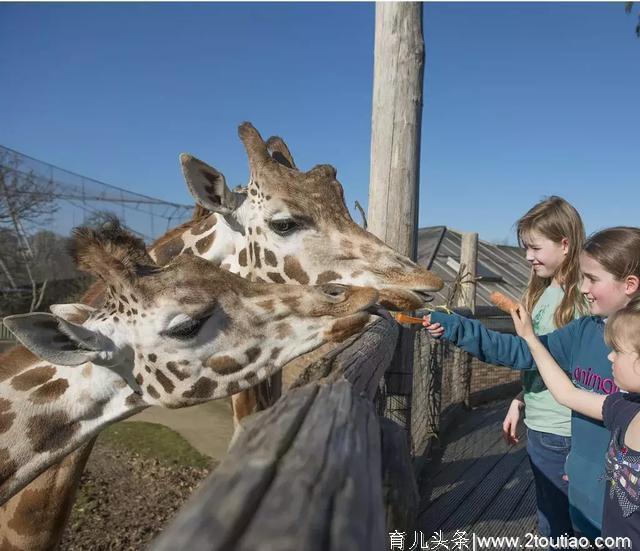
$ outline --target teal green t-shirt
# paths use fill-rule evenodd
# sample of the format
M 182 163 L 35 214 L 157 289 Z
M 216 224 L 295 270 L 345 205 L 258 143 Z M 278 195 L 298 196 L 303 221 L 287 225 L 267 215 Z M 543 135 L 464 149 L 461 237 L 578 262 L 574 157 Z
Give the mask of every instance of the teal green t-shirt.
M 557 402 L 546 387 L 542 378 L 537 370 L 522 371 L 522 380 L 524 392 L 525 412 L 525 423 L 528 428 L 538 431 L 564 436 L 571 436 L 571 410 Z M 538 336 L 550 333 L 556 329 L 554 321 L 554 314 L 564 295 L 563 288 L 549 286 L 543 293 L 533 308 L 532 317 L 534 331 Z

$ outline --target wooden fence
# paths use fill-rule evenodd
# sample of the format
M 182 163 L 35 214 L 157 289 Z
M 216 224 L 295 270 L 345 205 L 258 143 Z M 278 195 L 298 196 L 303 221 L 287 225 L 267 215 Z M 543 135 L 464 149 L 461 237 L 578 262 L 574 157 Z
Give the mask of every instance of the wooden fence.
M 6 328 L 2 322 L 1 318 L 0 321 L 0 341 L 12 341 L 12 343 L 15 339 L 12 333 Z

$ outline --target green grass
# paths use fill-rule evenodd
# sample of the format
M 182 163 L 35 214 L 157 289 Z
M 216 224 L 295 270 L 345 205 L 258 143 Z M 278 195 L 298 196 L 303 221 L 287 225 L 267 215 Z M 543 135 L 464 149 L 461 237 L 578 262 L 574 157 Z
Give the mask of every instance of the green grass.
M 144 422 L 122 422 L 110 426 L 100 434 L 99 441 L 106 446 L 130 450 L 135 452 L 146 458 L 154 458 L 167 463 L 180 465 L 206 468 L 211 466 L 212 462 L 210 458 L 200 453 L 195 449 L 179 434 L 160 424 Z

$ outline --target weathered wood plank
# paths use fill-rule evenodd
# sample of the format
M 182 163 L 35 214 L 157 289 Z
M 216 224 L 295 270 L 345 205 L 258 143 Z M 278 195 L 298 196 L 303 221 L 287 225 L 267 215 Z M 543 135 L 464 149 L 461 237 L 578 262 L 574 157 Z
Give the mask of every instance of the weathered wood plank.
M 382 441 L 383 486 L 384 498 L 386 506 L 386 521 L 387 531 L 408 531 L 412 529 L 415 523 L 420 498 L 408 447 L 406 431 L 391 420 L 380 418 Z
M 281 400 L 272 407 L 249 420 L 245 430 L 222 462 L 188 503 L 171 527 L 155 542 L 154 549 L 172 551 L 179 548 L 220 550 L 231 549 L 242 535 L 262 500 L 275 475 L 279 460 L 288 448 L 293 438 L 298 434 L 299 428 L 318 391 L 317 387 L 308 387 L 289 394 L 286 400 Z M 262 424 L 273 427 L 271 431 L 262 429 Z
M 195 550 L 252 550 L 258 548 L 265 551 L 356 549 L 366 551 L 384 548 L 385 539 L 381 479 L 379 424 L 371 402 L 355 394 L 349 383 L 343 380 L 325 385 L 316 383 L 287 393 L 273 408 L 256 415 L 227 457 L 152 548 L 156 550 L 172 550 L 183 547 Z
M 369 399 L 373 399 L 380 379 L 389 365 L 394 352 L 399 332 L 399 325 L 390 318 L 376 318 L 363 332 L 347 340 L 339 347 L 331 351 L 316 361 L 301 368 L 297 379 L 291 384 L 291 388 L 299 387 L 324 378 L 334 381 L 344 378 L 352 384 L 356 392 L 365 394 Z

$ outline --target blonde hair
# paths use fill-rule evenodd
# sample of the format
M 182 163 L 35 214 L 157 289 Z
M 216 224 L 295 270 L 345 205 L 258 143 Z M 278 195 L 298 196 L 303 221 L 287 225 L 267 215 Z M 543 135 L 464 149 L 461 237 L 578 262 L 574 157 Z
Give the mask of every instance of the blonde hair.
M 563 261 L 552 277 L 546 278 L 539 276 L 532 270 L 531 275 L 522 300 L 530 312 L 555 277 L 564 290 L 564 296 L 554 312 L 554 324 L 559 328 L 569 323 L 578 315 L 584 315 L 588 313 L 586 300 L 580 291 L 581 275 L 579 263 L 579 256 L 585 241 L 585 231 L 580 215 L 574 207 L 561 197 L 551 196 L 535 205 L 516 222 L 518 241 L 522 247 L 526 236 L 532 232 L 538 233 L 555 243 L 561 243 L 564 238 L 568 240 L 568 251 Z
M 640 297 L 638 294 L 628 303 L 626 307 L 616 312 L 609 318 L 605 327 L 605 341 L 608 346 L 617 351 L 622 351 L 625 345 L 631 346 L 633 351 L 640 355 Z

